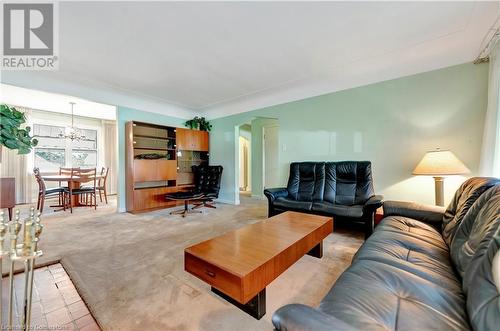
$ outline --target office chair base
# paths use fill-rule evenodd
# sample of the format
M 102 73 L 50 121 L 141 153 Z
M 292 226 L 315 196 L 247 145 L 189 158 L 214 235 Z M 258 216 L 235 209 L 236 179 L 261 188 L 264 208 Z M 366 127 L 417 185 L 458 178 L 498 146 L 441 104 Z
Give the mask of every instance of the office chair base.
M 188 201 L 189 200 L 185 200 L 184 203 L 184 209 L 174 211 L 170 212 L 170 215 L 182 215 L 182 217 L 186 217 L 187 214 L 194 213 L 202 213 L 202 211 L 194 210 L 196 208 L 194 207 L 190 209 L 189 210 Z
M 203 207 L 211 208 L 216 209 L 215 202 L 211 201 L 205 201 L 201 203 L 194 203 L 194 205 L 192 209 L 195 209 Z

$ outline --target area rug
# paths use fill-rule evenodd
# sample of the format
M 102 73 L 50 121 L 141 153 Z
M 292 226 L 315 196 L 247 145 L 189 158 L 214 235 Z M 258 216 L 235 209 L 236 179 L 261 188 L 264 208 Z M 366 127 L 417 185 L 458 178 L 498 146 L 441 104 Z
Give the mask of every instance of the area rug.
M 324 255 L 321 260 L 306 255 L 274 281 L 267 289 L 267 314 L 260 320 L 256 320 L 211 292 L 209 286 L 183 270 L 183 249 L 188 246 L 265 218 L 267 211 L 265 201 L 244 197 L 240 206 L 220 204 L 217 209 L 205 209 L 202 214 L 192 214 L 185 218 L 170 215 L 168 210 L 158 211 L 136 215 L 102 211 L 95 213 L 87 211 L 71 217 L 49 216 L 44 219 L 45 226 L 41 247 L 46 254 L 37 263 L 46 264 L 59 259 L 103 330 L 182 330 L 233 331 L 272 330 L 271 316 L 278 308 L 289 303 L 300 303 L 316 306 L 341 273 L 350 263 L 352 257 L 364 240 L 361 233 L 337 230 L 324 241 Z

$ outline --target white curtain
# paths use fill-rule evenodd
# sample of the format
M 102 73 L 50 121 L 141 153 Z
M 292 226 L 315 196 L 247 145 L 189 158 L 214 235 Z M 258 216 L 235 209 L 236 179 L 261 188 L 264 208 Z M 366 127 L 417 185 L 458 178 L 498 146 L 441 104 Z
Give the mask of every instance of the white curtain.
M 500 177 L 500 100 L 499 96 L 500 92 L 500 42 L 497 41 L 490 54 L 489 71 L 488 100 L 488 105 L 485 122 L 485 126 L 482 145 L 480 165 L 480 174 L 486 176 L 491 176 Z
M 37 190 L 36 185 L 31 167 L 32 161 L 31 162 L 32 154 L 23 155 L 19 155 L 16 150 L 11 150 L 2 145 L 0 164 L 0 177 L 15 177 L 16 204 L 23 203 L 32 203 L 36 197 L 35 194 Z M 27 118 L 28 126 L 31 116 L 31 109 L 22 107 L 14 106 L 19 111 L 23 112 Z
M 112 121 L 103 121 L 103 134 L 104 162 L 103 166 L 109 168 L 107 183 L 107 194 L 117 194 L 117 141 L 116 122 Z

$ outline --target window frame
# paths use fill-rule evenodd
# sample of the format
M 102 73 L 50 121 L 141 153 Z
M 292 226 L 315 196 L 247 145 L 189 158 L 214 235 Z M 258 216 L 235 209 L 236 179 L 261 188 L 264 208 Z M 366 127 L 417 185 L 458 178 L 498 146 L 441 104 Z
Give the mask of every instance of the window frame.
M 64 167 L 73 167 L 73 151 L 88 151 L 95 152 L 96 157 L 96 161 L 95 168 L 98 168 L 100 160 L 100 145 L 102 137 L 101 134 L 101 127 L 96 126 L 82 125 L 77 124 L 75 127 L 82 130 L 91 130 L 96 132 L 95 149 L 87 149 L 79 147 L 75 148 L 74 144 L 71 140 L 63 138 L 59 138 L 64 140 L 64 147 L 47 147 L 38 145 L 33 148 L 32 154 L 33 166 L 36 166 L 35 163 L 36 156 L 35 155 L 37 149 L 49 149 L 59 150 L 64 149 L 65 161 Z M 39 125 L 55 127 L 60 127 L 64 129 L 69 123 L 63 120 L 59 122 L 54 123 L 54 121 L 47 120 L 37 116 L 33 116 L 30 122 L 33 130 L 33 135 L 35 130 L 35 125 Z M 43 171 L 46 169 L 40 169 L 41 172 L 49 173 L 49 171 Z M 92 168 L 95 166 L 88 166 Z M 33 136 L 36 138 L 38 136 Z

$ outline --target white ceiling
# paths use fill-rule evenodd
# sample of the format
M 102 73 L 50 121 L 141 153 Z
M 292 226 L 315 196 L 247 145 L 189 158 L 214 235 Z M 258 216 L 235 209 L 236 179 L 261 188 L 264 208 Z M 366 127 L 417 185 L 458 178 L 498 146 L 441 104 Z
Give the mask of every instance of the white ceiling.
M 116 107 L 104 104 L 93 102 L 79 98 L 29 89 L 22 88 L 4 84 L 0 84 L 0 93 L 2 101 L 10 105 L 25 107 L 34 109 L 66 114 L 71 114 L 71 107 L 70 102 L 74 102 L 74 116 L 88 117 L 106 120 L 116 120 Z
M 192 113 L 202 113 L 212 118 L 380 81 L 471 61 L 477 56 L 483 38 L 500 13 L 500 2 L 211 2 L 60 2 L 60 71 L 36 73 L 54 79 L 69 80 L 76 79 L 96 87 L 108 88 L 172 105 Z

